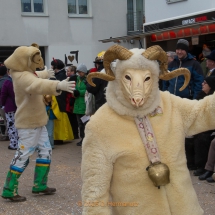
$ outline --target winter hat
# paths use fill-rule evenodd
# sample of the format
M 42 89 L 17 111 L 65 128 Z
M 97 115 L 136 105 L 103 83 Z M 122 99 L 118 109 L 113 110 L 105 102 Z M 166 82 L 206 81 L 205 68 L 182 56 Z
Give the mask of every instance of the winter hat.
M 0 66 L 0 76 L 3 76 L 7 74 L 7 68 L 4 66 Z
M 210 77 L 206 77 L 205 80 L 211 89 L 211 90 L 215 91 L 215 76 L 208 76 Z
M 93 72 L 97 72 L 97 68 L 91 68 L 89 72 L 89 73 Z
M 80 63 L 82 64 L 79 64 L 77 68 L 77 73 L 78 71 L 83 72 L 87 74 L 87 68 L 84 64 Z
M 215 61 L 215 50 L 214 50 L 207 56 L 206 57 L 207 59 Z
M 186 51 L 187 52 L 188 52 L 189 46 L 189 42 L 187 40 L 183 39 L 179 39 L 176 46 L 176 49 L 181 49 Z
M 99 53 L 98 54 L 95 59 L 94 63 L 103 64 L 103 60 L 105 52 L 106 51 L 103 51 Z

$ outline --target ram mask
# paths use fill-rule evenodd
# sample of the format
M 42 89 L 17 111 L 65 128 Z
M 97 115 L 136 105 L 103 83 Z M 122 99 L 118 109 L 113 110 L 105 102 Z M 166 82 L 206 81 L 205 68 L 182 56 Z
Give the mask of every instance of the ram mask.
M 176 77 L 180 75 L 184 75 L 185 79 L 184 85 L 180 88 L 180 92 L 181 91 L 186 88 L 190 80 L 190 72 L 185 68 L 180 68 L 175 70 L 171 72 L 168 72 L 168 58 L 166 53 L 159 45 L 152 46 L 146 49 L 133 49 L 129 50 L 119 45 L 113 45 L 105 52 L 104 59 L 103 63 L 105 68 L 106 74 L 98 72 L 89 74 L 87 80 L 90 85 L 95 86 L 92 79 L 97 78 L 103 79 L 109 81 L 117 81 L 122 83 L 120 88 L 122 92 L 124 97 L 133 107 L 138 108 L 142 106 L 146 103 L 152 92 L 154 88 L 158 88 L 158 79 L 169 80 Z M 117 60 L 115 69 L 111 68 L 111 62 L 115 61 Z

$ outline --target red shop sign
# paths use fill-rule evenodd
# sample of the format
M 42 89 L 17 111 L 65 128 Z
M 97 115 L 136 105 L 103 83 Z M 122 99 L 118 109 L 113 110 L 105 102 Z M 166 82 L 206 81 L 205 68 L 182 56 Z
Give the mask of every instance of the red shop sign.
M 152 34 L 151 37 L 151 41 L 153 42 L 165 40 L 181 38 L 185 37 L 189 37 L 204 34 L 215 33 L 215 24 L 209 24 L 211 25 L 206 25 L 198 27 L 188 28 L 181 29 L 173 31 L 168 31 L 158 34 Z

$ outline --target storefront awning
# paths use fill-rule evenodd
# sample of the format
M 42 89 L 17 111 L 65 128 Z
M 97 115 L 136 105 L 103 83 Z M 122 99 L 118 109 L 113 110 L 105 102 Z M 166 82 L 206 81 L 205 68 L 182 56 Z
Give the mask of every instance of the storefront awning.
M 119 43 L 122 39 L 122 41 L 125 40 L 129 41 L 132 40 L 140 40 L 145 37 L 145 34 L 144 33 L 140 33 L 138 34 L 134 34 L 125 36 L 117 37 L 114 38 L 110 37 L 109 39 L 105 39 L 99 40 L 99 42 L 106 43 L 110 42 L 114 42 Z
M 211 21 L 195 23 L 186 25 L 181 25 L 169 28 L 165 28 L 161 30 L 155 30 L 141 33 L 118 37 L 113 37 L 115 38 L 110 37 L 109 39 L 102 39 L 98 41 L 104 43 L 112 42 L 119 43 L 120 41 L 127 40 L 127 41 L 132 40 L 140 40 L 147 36 L 151 35 L 151 41 L 153 42 L 167 40 L 173 39 L 182 38 L 200 35 L 206 34 L 215 33 L 215 20 L 211 20 Z
M 146 35 L 150 35 L 150 38 L 152 42 L 162 41 L 167 40 L 189 37 L 215 33 L 215 20 L 212 21 L 204 22 L 187 25 L 183 25 L 172 28 L 163 29 L 158 31 L 151 31 L 146 33 Z

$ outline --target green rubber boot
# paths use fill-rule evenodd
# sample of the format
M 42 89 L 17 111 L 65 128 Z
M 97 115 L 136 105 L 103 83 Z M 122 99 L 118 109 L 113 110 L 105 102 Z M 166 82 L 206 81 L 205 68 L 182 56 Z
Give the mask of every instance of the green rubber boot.
M 9 197 L 13 197 L 17 195 L 18 195 L 18 180 L 21 175 L 21 174 L 22 173 L 11 170 L 9 170 L 7 175 L 5 183 L 3 189 L 2 195 L 3 199 L 5 196 L 6 198 Z
M 50 160 L 41 159 L 37 159 L 36 162 L 35 170 L 34 181 L 34 185 L 32 189 L 32 193 L 39 193 L 47 189 L 48 174 L 50 169 Z

